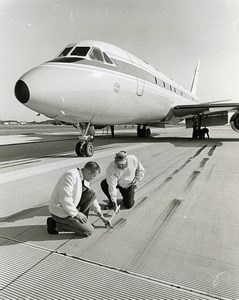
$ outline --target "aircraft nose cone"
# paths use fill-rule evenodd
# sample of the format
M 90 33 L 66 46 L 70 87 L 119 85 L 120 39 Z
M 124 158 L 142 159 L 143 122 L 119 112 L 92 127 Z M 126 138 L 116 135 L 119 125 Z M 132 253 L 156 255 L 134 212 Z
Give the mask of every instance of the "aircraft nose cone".
M 30 97 L 30 93 L 29 89 L 27 85 L 24 81 L 20 80 L 19 79 L 16 83 L 14 92 L 16 97 L 19 101 L 19 102 L 23 103 L 27 103 L 29 101 Z

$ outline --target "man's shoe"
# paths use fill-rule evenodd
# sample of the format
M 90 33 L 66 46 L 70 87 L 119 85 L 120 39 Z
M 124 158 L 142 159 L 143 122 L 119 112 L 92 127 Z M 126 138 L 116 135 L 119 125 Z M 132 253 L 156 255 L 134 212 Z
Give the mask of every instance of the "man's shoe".
M 56 223 L 54 219 L 50 217 L 48 218 L 47 219 L 47 230 L 49 234 L 58 234 L 58 231 L 56 229 Z

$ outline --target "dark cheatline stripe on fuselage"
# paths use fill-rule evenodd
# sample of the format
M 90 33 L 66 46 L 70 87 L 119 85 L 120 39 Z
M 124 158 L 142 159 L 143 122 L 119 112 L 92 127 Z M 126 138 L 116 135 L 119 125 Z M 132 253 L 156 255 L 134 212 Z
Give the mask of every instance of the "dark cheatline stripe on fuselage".
M 108 70 L 113 71 L 120 73 L 129 75 L 135 77 L 136 77 L 136 70 L 140 68 L 138 68 L 128 63 L 118 60 L 116 60 L 110 59 L 114 61 L 115 65 L 106 64 L 102 62 L 95 60 L 87 60 L 83 58 L 71 57 L 66 57 L 62 58 L 57 58 L 47 62 L 48 63 L 56 62 L 65 63 L 71 63 L 83 65 L 91 66 Z M 142 79 L 144 79 L 143 77 L 142 75 Z
M 100 61 L 94 60 L 86 60 L 85 58 L 75 57 L 59 57 L 47 62 L 48 63 L 71 63 L 91 66 L 104 69 L 131 76 L 135 78 L 138 78 L 155 85 L 155 87 L 162 88 L 175 95 L 175 94 L 179 95 L 180 94 L 176 93 L 169 89 L 164 86 L 164 82 L 170 86 L 171 85 L 174 89 L 174 86 L 166 81 L 161 79 L 161 78 L 156 76 L 149 72 L 148 72 L 141 67 L 138 67 L 132 64 L 116 59 L 110 57 L 110 58 L 114 63 L 115 65 L 104 63 Z M 183 97 L 187 98 L 191 100 L 192 100 L 192 97 L 183 92 Z M 178 87 L 176 89 L 181 92 Z
M 85 65 L 96 67 L 124 74 L 131 76 L 139 78 L 148 82 L 153 83 L 157 86 L 160 87 L 160 85 L 157 85 L 155 81 L 155 76 L 141 68 L 129 63 L 124 62 L 120 60 L 114 59 L 111 58 L 115 65 L 106 64 L 102 62 L 95 60 L 87 60 L 83 58 L 75 57 L 63 57 L 59 58 L 56 58 L 52 60 L 47 62 L 48 63 L 71 63 Z
M 66 63 L 77 63 L 82 60 L 84 60 L 83 58 L 75 57 L 61 57 L 59 58 L 60 57 L 56 58 L 45 63 L 57 62 Z

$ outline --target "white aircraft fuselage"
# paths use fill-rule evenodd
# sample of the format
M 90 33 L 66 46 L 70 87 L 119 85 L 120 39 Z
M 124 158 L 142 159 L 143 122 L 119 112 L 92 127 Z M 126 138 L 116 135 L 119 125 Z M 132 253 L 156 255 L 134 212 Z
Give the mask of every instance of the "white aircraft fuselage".
M 180 105 L 194 104 L 198 102 L 198 98 L 192 93 L 170 79 L 153 67 L 131 54 L 115 46 L 106 43 L 95 41 L 82 41 L 76 44 L 68 45 L 64 51 L 55 59 L 34 68 L 23 75 L 16 84 L 15 91 L 16 97 L 27 107 L 45 116 L 66 122 L 75 123 L 89 122 L 93 125 L 133 124 L 151 124 L 163 121 L 171 122 L 177 122 L 170 112 L 173 107 Z
M 196 96 L 199 62 L 196 68 L 192 84 L 191 91 L 187 90 L 150 65 L 121 48 L 102 42 L 89 40 L 69 45 L 54 59 L 34 68 L 23 75 L 17 82 L 15 86 L 15 95 L 18 100 L 27 107 L 45 116 L 64 122 L 74 124 L 80 131 L 80 140 L 76 146 L 76 152 L 78 156 L 92 156 L 94 151 L 90 126 L 95 125 L 100 126 L 120 124 L 137 124 L 137 136 L 142 137 L 150 137 L 150 129 L 145 127 L 149 125 L 162 127 L 166 124 L 177 124 L 185 118 L 187 127 L 192 127 L 195 123 L 198 133 L 202 126 L 223 125 L 228 123 L 228 111 L 236 110 L 230 121 L 233 130 L 239 132 L 239 103 L 200 103 Z

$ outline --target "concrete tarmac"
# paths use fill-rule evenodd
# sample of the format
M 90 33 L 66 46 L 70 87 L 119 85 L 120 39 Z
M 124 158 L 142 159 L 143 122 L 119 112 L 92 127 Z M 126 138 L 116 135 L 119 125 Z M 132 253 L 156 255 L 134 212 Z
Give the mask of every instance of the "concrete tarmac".
M 72 151 L 41 157 L 30 157 L 0 162 L 0 199 L 1 203 L 0 252 L 1 269 L 0 274 L 0 299 L 166 299 L 239 299 L 239 206 L 238 197 L 239 163 L 237 158 L 239 151 L 239 135 L 228 126 L 210 128 L 210 139 L 198 140 L 191 140 L 191 131 L 181 127 L 162 129 L 153 129 L 153 137 L 146 139 L 138 139 L 133 132 L 116 133 L 116 138 L 102 142 L 101 138 L 96 141 L 95 154 L 92 158 L 80 158 Z M 100 181 L 104 178 L 106 168 L 118 150 L 125 150 L 130 154 L 135 154 L 146 169 L 145 177 L 136 193 L 136 205 L 128 211 L 123 206 L 120 212 L 113 220 L 114 229 L 105 228 L 101 220 L 92 212 L 89 219 L 95 226 L 95 233 L 88 238 L 81 238 L 70 233 L 49 235 L 46 230 L 46 219 L 49 215 L 47 206 L 54 185 L 63 172 L 72 167 L 83 166 L 88 160 L 95 160 L 100 164 L 102 172 L 91 185 L 96 192 L 100 204 L 104 207 L 106 199 L 100 188 Z M 108 217 L 112 216 L 113 211 L 103 211 Z

